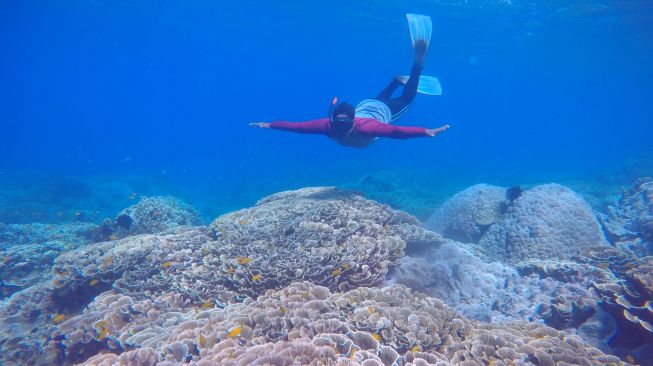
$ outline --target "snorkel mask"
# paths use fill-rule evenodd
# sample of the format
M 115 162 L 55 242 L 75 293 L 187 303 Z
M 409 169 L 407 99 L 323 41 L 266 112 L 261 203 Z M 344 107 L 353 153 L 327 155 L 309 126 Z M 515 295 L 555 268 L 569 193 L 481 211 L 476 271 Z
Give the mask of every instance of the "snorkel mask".
M 354 122 L 354 108 L 350 105 L 346 103 L 342 103 L 336 106 L 337 102 L 337 97 L 332 100 L 331 105 L 329 109 L 329 116 L 330 124 L 331 128 L 336 134 L 343 135 L 348 132 L 353 128 Z

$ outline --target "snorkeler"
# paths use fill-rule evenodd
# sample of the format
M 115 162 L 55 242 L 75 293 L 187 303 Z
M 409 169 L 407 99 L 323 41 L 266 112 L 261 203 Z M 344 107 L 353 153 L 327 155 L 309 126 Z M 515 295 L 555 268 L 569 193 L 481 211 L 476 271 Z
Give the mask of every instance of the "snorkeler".
M 310 134 L 324 134 L 341 144 L 353 147 L 365 147 L 380 137 L 399 139 L 418 137 L 432 137 L 448 129 L 450 125 L 444 125 L 438 128 L 413 127 L 390 125 L 390 123 L 403 115 L 407 110 L 418 92 L 433 95 L 441 95 L 441 89 L 438 79 L 430 76 L 420 76 L 431 37 L 432 27 L 430 16 L 412 14 L 407 15 L 414 52 L 414 61 L 410 76 L 399 76 L 394 78 L 389 85 L 374 98 L 361 101 L 355 108 L 346 103 L 337 104 L 337 98 L 333 98 L 328 117 L 310 121 L 299 122 L 276 121 L 269 123 L 264 122 L 250 123 L 252 127 L 268 128 Z M 403 90 L 400 96 L 395 98 L 391 97 L 394 91 L 403 84 Z

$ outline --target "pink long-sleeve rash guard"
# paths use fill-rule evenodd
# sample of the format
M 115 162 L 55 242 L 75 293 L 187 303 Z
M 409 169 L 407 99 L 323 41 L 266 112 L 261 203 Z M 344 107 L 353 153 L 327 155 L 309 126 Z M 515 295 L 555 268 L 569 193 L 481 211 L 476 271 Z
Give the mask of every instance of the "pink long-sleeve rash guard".
M 426 128 L 391 125 L 384 123 L 372 118 L 366 118 L 356 117 L 354 121 L 355 126 L 354 132 L 357 137 L 368 138 L 382 137 L 398 139 L 403 139 L 417 137 L 427 137 Z M 304 122 L 273 121 L 270 125 L 271 128 L 281 130 L 310 134 L 323 134 L 335 139 L 339 139 L 330 128 L 329 118 L 323 118 Z

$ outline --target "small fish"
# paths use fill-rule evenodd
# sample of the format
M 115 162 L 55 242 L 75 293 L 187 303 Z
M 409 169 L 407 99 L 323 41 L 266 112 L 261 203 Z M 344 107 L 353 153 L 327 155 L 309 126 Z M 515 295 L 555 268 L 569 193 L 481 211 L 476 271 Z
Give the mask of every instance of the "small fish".
M 256 274 L 252 276 L 252 281 L 257 282 L 262 280 L 263 278 L 264 277 L 260 274 Z
M 245 265 L 250 263 L 252 260 L 251 258 L 247 257 L 239 257 L 241 256 L 237 257 L 237 263 L 241 265 Z
M 342 272 L 340 268 L 338 268 L 332 271 L 332 276 L 337 277 L 335 276 L 339 276 Z
M 620 295 L 617 295 L 615 299 L 615 302 L 620 305 L 624 307 L 629 309 L 632 308 L 632 305 L 627 299 Z
M 89 284 L 92 286 L 94 286 L 98 284 L 99 282 L 99 280 L 98 279 L 94 279 L 92 280 L 91 280 Z
M 162 269 L 166 269 L 172 266 L 173 262 L 171 261 L 168 261 L 164 262 L 161 266 Z
M 639 318 L 636 316 L 630 313 L 628 310 L 624 309 L 623 312 L 624 317 L 628 320 L 634 323 L 638 323 L 639 322 Z
M 351 353 L 350 354 L 349 358 L 353 360 L 355 357 L 357 351 L 356 349 L 352 349 Z
M 650 323 L 642 319 L 639 319 L 639 324 L 648 331 L 652 333 L 653 333 L 653 325 Z
M 287 312 L 287 308 L 282 304 L 281 306 L 280 304 L 279 310 L 282 315 L 286 313 Z
M 373 333 L 371 334 L 374 339 L 378 342 L 379 341 L 381 341 L 381 337 L 382 339 L 381 335 L 380 335 L 377 333 Z
M 373 314 L 377 312 L 375 308 L 371 306 L 367 306 L 369 307 L 367 309 L 369 314 Z
M 422 349 L 420 345 L 416 345 L 411 348 L 411 352 L 416 353 L 416 352 L 420 352 Z
M 66 319 L 66 316 L 63 314 L 57 314 L 51 319 L 52 323 L 57 324 L 61 323 L 62 322 Z
M 200 307 L 204 309 L 210 309 L 214 307 L 214 304 L 212 300 L 208 300 L 204 302 L 203 302 Z
M 231 274 L 235 273 L 235 269 L 230 267 L 229 267 L 224 271 Z
M 198 343 L 200 347 L 204 347 L 206 344 L 206 339 L 201 332 L 198 337 Z
M 101 320 L 103 321 L 100 321 L 95 324 L 98 331 L 98 334 L 97 339 L 101 341 L 104 339 L 109 332 L 108 324 L 105 320 Z
M 234 338 L 240 335 L 240 334 L 242 330 L 242 326 L 239 326 L 235 328 L 228 333 L 228 337 L 230 338 Z
M 113 234 L 109 236 L 109 240 L 112 241 L 118 240 L 118 237 L 114 234 Z
M 350 264 L 346 263 L 345 263 L 340 267 L 345 270 L 346 270 L 351 268 Z

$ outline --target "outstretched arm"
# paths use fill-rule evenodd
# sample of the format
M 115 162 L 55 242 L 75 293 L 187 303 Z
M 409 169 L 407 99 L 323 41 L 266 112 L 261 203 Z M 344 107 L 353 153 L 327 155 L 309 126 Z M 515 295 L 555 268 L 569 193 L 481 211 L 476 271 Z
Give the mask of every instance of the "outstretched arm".
M 391 125 L 374 120 L 370 120 L 357 128 L 357 131 L 363 134 L 371 136 L 392 138 L 397 139 L 403 139 L 417 137 L 432 137 L 444 131 L 449 128 L 449 125 L 444 125 L 438 128 L 428 129 L 421 127 L 414 127 Z
M 324 118 L 310 121 L 302 122 L 275 121 L 270 123 L 263 122 L 251 123 L 250 126 L 255 127 L 276 129 L 300 133 L 313 134 L 325 134 L 328 130 L 328 125 L 329 121 L 328 118 Z

